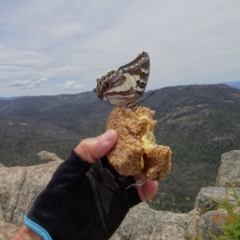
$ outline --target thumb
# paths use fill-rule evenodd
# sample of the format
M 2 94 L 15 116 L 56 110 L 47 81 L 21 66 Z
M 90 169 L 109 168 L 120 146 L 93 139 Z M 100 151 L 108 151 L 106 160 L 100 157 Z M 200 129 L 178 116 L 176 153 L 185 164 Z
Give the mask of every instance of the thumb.
M 74 151 L 79 156 L 84 160 L 89 162 L 90 163 L 94 163 L 95 160 L 104 156 L 113 148 L 117 141 L 117 136 L 118 138 L 117 132 L 114 130 L 108 130 L 103 134 L 97 137 L 93 138 L 88 138 L 81 141 Z

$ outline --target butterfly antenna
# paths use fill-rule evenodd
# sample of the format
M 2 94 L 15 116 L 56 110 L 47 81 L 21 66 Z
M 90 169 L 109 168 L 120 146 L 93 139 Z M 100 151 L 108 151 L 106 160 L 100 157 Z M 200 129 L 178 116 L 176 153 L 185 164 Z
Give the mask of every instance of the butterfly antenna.
M 150 94 L 139 103 L 140 106 L 146 99 L 147 99 L 152 96 L 155 92 L 154 91 Z

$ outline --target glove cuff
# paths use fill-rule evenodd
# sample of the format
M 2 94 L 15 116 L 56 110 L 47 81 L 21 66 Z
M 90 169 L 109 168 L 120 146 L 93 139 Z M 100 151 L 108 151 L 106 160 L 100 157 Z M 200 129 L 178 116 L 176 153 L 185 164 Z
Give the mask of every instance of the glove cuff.
M 44 239 L 42 240 L 52 240 L 52 239 L 48 233 L 47 231 L 37 224 L 29 219 L 30 218 L 27 218 L 26 214 L 24 217 L 24 223 L 25 225 L 36 233 Z

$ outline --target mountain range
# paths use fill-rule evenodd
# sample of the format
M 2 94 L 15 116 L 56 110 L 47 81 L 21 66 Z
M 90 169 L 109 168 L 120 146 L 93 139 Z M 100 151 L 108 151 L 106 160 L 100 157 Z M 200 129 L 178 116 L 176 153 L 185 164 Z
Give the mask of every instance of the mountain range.
M 153 200 L 149 202 L 150 206 L 156 209 L 169 210 L 176 212 L 186 212 L 192 209 L 196 195 L 201 187 L 214 185 L 220 161 L 221 153 L 240 148 L 240 90 L 223 84 L 216 85 L 194 85 L 170 87 L 155 90 L 153 95 L 141 104 L 156 111 L 155 118 L 158 122 L 155 128 L 156 143 L 170 146 L 173 152 L 171 173 L 161 182 L 158 194 Z M 0 162 L 7 166 L 40 164 L 36 154 L 42 150 L 54 152 L 63 159 L 67 157 L 70 151 L 81 139 L 98 135 L 104 132 L 107 118 L 114 106 L 99 100 L 93 92 L 85 92 L 80 94 L 51 96 L 23 97 L 7 101 L 0 99 Z M 153 92 L 153 90 L 144 94 L 143 99 Z
M 227 82 L 223 83 L 234 88 L 240 89 L 240 81 L 234 81 L 232 82 Z

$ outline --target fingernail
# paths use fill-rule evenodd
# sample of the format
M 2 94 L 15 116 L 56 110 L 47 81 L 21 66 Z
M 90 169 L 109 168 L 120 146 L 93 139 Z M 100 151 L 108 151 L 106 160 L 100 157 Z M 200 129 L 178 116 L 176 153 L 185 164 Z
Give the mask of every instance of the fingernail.
M 113 137 L 115 133 L 115 131 L 113 130 L 109 130 L 107 131 L 103 134 L 101 135 L 102 141 L 108 142 L 109 140 L 110 142 Z

